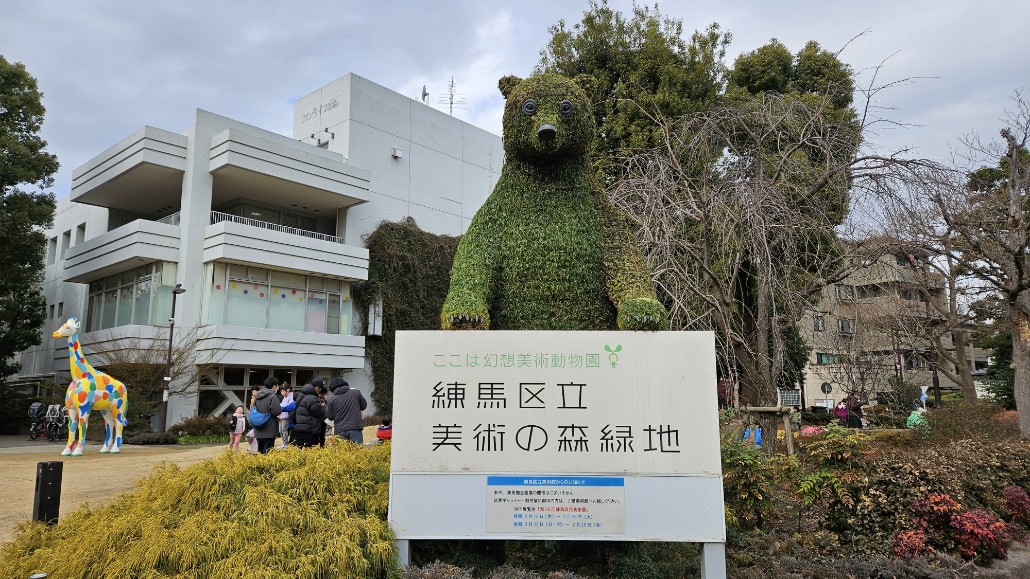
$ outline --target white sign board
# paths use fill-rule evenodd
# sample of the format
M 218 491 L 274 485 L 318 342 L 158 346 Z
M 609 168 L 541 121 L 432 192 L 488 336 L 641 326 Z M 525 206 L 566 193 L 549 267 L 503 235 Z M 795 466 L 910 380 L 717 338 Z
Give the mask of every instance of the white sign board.
M 717 412 L 714 334 L 707 332 L 437 332 L 397 332 L 395 367 L 390 520 L 398 538 L 513 538 L 725 541 Z

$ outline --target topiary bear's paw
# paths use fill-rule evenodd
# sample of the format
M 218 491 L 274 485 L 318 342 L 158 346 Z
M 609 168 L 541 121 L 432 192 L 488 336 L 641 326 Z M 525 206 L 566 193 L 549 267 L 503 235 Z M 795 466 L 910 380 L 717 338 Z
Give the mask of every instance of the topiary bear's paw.
M 489 315 L 486 311 L 470 313 L 468 312 L 448 311 L 445 310 L 441 316 L 441 327 L 445 330 L 484 330 L 489 329 Z
M 635 331 L 657 331 L 667 329 L 669 321 L 667 312 L 664 306 L 654 298 L 633 298 L 624 302 L 618 312 L 617 325 L 620 330 Z

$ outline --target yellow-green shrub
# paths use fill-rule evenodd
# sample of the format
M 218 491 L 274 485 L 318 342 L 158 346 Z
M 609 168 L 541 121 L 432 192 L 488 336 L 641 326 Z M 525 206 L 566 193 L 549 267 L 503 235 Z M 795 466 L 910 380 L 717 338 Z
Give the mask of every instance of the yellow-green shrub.
M 366 449 L 345 443 L 321 449 L 291 449 L 263 455 L 229 454 L 182 469 L 172 464 L 162 465 L 140 483 L 138 492 L 121 496 L 110 505 L 95 510 L 86 506 L 63 518 L 56 527 L 26 522 L 15 541 L 4 546 L 0 556 L 10 577 L 25 577 L 44 570 L 52 579 L 66 577 L 311 577 L 381 577 L 394 568 L 393 535 L 386 521 L 389 473 L 389 444 Z

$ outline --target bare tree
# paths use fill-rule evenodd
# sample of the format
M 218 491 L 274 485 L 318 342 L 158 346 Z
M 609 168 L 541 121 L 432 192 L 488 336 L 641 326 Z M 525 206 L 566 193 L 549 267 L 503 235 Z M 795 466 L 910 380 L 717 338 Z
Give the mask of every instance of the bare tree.
M 167 368 L 170 368 L 171 386 L 169 390 L 169 396 L 182 396 L 195 389 L 201 378 L 207 371 L 218 363 L 217 351 L 212 349 L 198 351 L 197 346 L 204 328 L 194 327 L 177 336 L 171 348 L 171 363 L 169 367 L 169 348 L 167 328 L 160 328 L 153 338 L 136 335 L 114 339 L 105 339 L 104 332 L 98 332 L 89 356 L 91 364 L 123 382 L 129 390 L 130 400 L 130 420 L 155 412 L 160 403 Z
M 1015 108 L 1007 113 L 1006 126 L 1000 131 L 1001 141 L 984 143 L 977 137 L 966 137 L 967 161 L 973 164 L 992 163 L 970 171 L 964 166 L 927 171 L 922 185 L 906 192 L 894 202 L 893 209 L 915 228 L 921 242 L 947 256 L 948 263 L 1000 294 L 1007 307 L 1008 320 L 1012 328 L 1013 364 L 1017 408 L 1030 409 L 1030 248 L 1030 221 L 1027 217 L 1027 207 L 1030 202 L 1030 154 L 1026 148 L 1030 133 L 1030 102 L 1018 92 L 1014 98 Z M 1019 418 L 1021 436 L 1030 439 L 1030 412 L 1023 411 Z
M 861 154 L 860 144 L 865 121 L 832 107 L 828 99 L 817 95 L 769 96 L 721 107 L 677 120 L 655 119 L 664 128 L 664 147 L 629 159 L 626 176 L 609 193 L 635 224 L 661 295 L 670 308 L 673 329 L 712 329 L 717 333 L 721 369 L 739 385 L 742 403 L 759 406 L 775 405 L 784 370 L 786 346 L 804 312 L 812 307 L 823 288 L 849 276 L 855 262 L 837 235 L 845 232 L 850 192 L 891 188 L 915 175 L 920 161 L 907 160 L 898 155 Z

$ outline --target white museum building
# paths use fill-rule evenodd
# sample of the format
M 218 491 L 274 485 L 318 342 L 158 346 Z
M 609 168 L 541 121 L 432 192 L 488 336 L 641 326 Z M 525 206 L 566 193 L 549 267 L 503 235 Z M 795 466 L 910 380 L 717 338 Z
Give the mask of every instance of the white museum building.
M 147 344 L 166 339 L 176 283 L 186 291 L 175 296 L 175 336 L 192 335 L 197 354 L 211 367 L 194 384 L 176 384 L 187 394 L 170 398 L 168 425 L 195 414 L 220 414 L 246 400 L 246 389 L 272 375 L 298 387 L 314 377 L 343 376 L 369 398 L 371 387 L 365 360 L 365 330 L 351 303 L 351 284 L 368 278 L 368 253 L 361 240 L 381 222 L 413 217 L 422 229 L 438 234 L 461 235 L 494 186 L 503 161 L 501 138 L 351 73 L 295 101 L 292 138 L 201 110 L 182 134 L 145 125 L 73 171 L 70 196 L 59 201 L 53 229 L 49 231 L 44 286 L 49 311 L 41 345 L 21 353 L 22 371 L 11 381 L 69 383 L 67 341 L 50 335 L 68 316 L 78 316 L 82 324 L 79 338 L 86 356 L 111 343 Z

